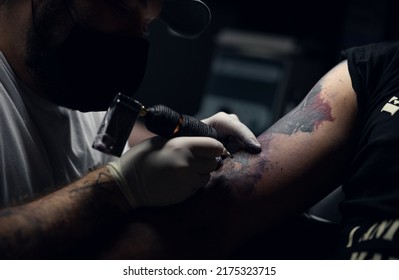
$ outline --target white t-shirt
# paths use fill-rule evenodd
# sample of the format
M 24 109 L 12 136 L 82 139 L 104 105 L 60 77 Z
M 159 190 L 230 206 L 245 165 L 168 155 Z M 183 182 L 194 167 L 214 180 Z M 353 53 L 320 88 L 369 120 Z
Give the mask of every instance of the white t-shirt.
M 113 158 L 96 150 L 91 147 L 105 112 L 96 112 L 84 113 L 59 107 L 35 94 L 17 78 L 4 56 L 0 53 L 0 190 L 0 208 L 14 202 L 18 203 L 23 200 L 32 198 L 55 187 L 61 186 L 70 182 L 85 174 L 91 169 L 104 165 Z

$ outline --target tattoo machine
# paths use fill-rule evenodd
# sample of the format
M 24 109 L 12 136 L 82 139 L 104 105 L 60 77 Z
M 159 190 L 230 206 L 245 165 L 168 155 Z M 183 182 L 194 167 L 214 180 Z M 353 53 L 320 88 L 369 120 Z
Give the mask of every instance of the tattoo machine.
M 217 138 L 217 133 L 214 128 L 190 116 L 180 114 L 173 110 L 163 105 L 156 105 L 148 108 L 144 107 L 141 103 L 125 95 L 118 93 L 111 104 L 104 118 L 93 143 L 92 147 L 104 153 L 120 157 L 124 149 L 129 136 L 134 125 L 138 117 L 142 118 L 145 125 L 149 131 L 168 139 L 181 136 L 203 136 Z

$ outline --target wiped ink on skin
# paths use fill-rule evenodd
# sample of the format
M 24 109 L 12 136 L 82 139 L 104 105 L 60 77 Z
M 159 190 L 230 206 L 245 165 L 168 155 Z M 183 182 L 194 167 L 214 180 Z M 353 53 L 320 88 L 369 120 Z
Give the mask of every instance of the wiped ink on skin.
M 262 152 L 258 154 L 252 154 L 242 151 L 235 153 L 233 158 L 229 158 L 225 159 L 222 166 L 218 171 L 214 172 L 211 182 L 217 186 L 225 188 L 225 190 L 230 191 L 232 187 L 243 195 L 249 195 L 253 192 L 256 182 L 261 179 L 263 171 L 267 168 L 274 168 L 271 166 L 266 168 L 267 161 L 266 157 L 269 144 L 269 140 L 263 139 L 261 143 L 262 147 Z M 239 177 L 235 176 L 239 173 Z
M 212 182 L 217 185 L 235 189 L 244 195 L 249 195 L 255 190 L 255 185 L 261 178 L 266 170 L 276 168 L 276 163 L 271 163 L 267 158 L 270 142 L 276 134 L 292 135 L 299 132 L 310 133 L 314 132 L 325 121 L 333 121 L 331 105 L 329 104 L 321 97 L 322 83 L 319 81 L 300 104 L 283 118 L 257 138 L 262 146 L 262 152 L 259 154 L 250 154 L 242 151 L 233 155 L 235 157 L 225 161 L 223 166 L 219 171 L 214 174 Z M 239 174 L 238 178 L 235 174 Z

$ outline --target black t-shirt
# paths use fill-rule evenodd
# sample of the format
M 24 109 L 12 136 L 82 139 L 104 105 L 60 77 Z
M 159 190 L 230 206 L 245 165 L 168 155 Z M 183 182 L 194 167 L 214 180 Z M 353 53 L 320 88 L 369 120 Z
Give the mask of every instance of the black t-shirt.
M 344 227 L 341 247 L 346 249 L 341 251 L 339 257 L 358 259 L 387 258 L 399 258 L 399 42 L 386 42 L 348 49 L 343 52 L 343 58 L 348 60 L 348 65 L 353 87 L 357 95 L 360 121 L 359 131 L 355 132 L 359 140 L 347 178 L 343 188 L 347 198 L 341 205 Z

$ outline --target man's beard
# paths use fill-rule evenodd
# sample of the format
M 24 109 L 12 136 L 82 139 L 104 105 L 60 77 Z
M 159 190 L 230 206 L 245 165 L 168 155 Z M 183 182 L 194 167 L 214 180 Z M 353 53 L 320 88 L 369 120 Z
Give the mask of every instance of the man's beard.
M 141 83 L 145 72 L 148 50 L 148 41 L 140 37 L 122 37 L 95 31 L 74 23 L 65 5 L 63 9 L 53 3 L 49 7 L 44 7 L 41 13 L 33 14 L 34 19 L 32 26 L 28 32 L 26 64 L 36 84 L 40 89 L 43 96 L 60 106 L 82 111 L 103 111 L 107 109 L 116 94 L 121 93 L 132 96 Z M 64 38 L 60 38 L 60 34 L 66 34 Z M 57 0 L 62 7 L 63 1 Z M 63 22 L 61 16 L 65 17 Z M 68 30 L 64 31 L 67 25 Z
M 42 56 L 46 56 L 48 52 L 63 40 L 66 38 L 60 35 L 67 34 L 68 30 L 73 24 L 66 6 L 64 0 L 52 0 L 48 1 L 44 1 L 40 8 L 34 6 L 32 1 L 32 21 L 27 31 L 26 42 L 26 49 L 25 64 L 30 74 L 34 81 L 36 89 L 40 89 L 38 93 L 44 96 L 51 95 L 52 92 L 58 92 L 63 91 L 63 85 L 57 83 L 54 77 L 62 75 L 55 70 L 50 75 L 40 67 L 39 61 Z

